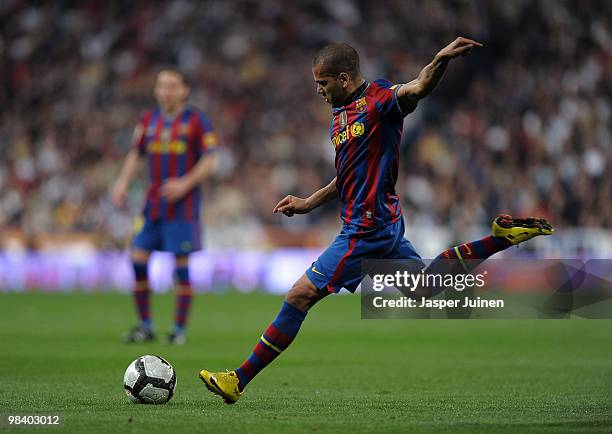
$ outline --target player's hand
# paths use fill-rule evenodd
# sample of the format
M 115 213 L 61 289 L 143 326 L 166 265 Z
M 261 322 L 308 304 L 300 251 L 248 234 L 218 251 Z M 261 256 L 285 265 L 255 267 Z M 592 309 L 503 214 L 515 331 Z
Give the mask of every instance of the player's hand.
M 447 59 L 451 59 L 460 56 L 464 56 L 468 54 L 475 47 L 483 47 L 483 44 L 474 40 L 462 37 L 459 37 L 450 44 L 438 52 L 437 56 L 443 58 Z
M 168 178 L 161 187 L 160 190 L 161 197 L 172 203 L 173 203 L 179 200 L 183 197 L 190 191 L 192 187 L 188 180 L 184 178 Z
M 121 209 L 125 207 L 128 189 L 128 185 L 123 181 L 119 180 L 115 184 L 111 193 L 111 196 L 113 203 L 116 207 Z
M 283 199 L 273 208 L 273 213 L 283 212 L 282 213 L 289 217 L 293 216 L 295 214 L 304 214 L 309 212 L 310 210 L 306 199 L 301 198 L 289 195 Z

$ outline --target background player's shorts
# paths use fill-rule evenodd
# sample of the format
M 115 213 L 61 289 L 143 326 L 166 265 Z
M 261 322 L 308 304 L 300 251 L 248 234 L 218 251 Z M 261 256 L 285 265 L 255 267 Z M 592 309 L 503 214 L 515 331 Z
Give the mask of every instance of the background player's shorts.
M 345 224 L 340 233 L 331 244 L 311 266 L 306 272 L 307 277 L 319 289 L 325 288 L 330 292 L 337 292 L 344 288 L 351 292 L 355 291 L 361 280 L 362 268 L 361 261 L 367 259 L 408 259 L 422 261 L 420 256 L 409 241 L 403 237 L 404 231 L 404 221 L 401 217 L 397 222 L 380 229 L 364 229 L 354 225 Z
M 135 235 L 132 242 L 132 247 L 148 251 L 164 251 L 171 252 L 178 256 L 185 255 L 201 248 L 201 234 L 199 222 L 182 220 L 151 220 L 147 218 L 139 217 L 140 223 L 137 222 L 135 226 Z

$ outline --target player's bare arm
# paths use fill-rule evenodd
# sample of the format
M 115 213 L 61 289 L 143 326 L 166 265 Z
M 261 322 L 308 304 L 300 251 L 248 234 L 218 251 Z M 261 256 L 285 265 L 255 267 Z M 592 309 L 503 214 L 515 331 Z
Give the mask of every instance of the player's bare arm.
M 139 169 L 141 158 L 137 150 L 131 149 L 127 155 L 124 161 L 120 175 L 116 182 L 112 191 L 112 198 L 114 205 L 122 209 L 125 205 L 125 202 L 130 183 Z
M 423 68 L 416 79 L 402 86 L 397 92 L 398 101 L 403 112 L 407 114 L 415 110 L 419 100 L 424 98 L 436 87 L 443 75 L 450 60 L 459 56 L 466 55 L 475 47 L 482 47 L 483 44 L 468 38 L 459 37 L 450 44 L 445 47 L 437 53 L 431 63 Z
M 204 182 L 212 173 L 216 165 L 216 156 L 213 152 L 202 156 L 192 170 L 185 174 L 184 176 L 176 178 L 170 178 L 165 181 L 160 190 L 161 196 L 170 202 L 173 203 L 179 200 L 183 197 L 190 191 L 198 185 Z
M 305 214 L 322 205 L 336 198 L 337 198 L 336 182 L 336 178 L 335 176 L 329 184 L 317 191 L 307 198 L 300 198 L 295 196 L 289 195 L 282 199 L 273 209 L 273 213 L 281 212 L 287 216 L 290 217 L 296 214 Z

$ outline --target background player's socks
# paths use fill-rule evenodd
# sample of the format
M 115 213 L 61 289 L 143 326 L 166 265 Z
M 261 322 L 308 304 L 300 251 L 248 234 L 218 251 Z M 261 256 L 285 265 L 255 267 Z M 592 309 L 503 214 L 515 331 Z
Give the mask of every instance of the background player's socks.
M 135 284 L 133 294 L 134 301 L 140 321 L 140 325 L 148 330 L 152 330 L 152 322 L 150 318 L 150 313 L 149 309 L 150 305 L 150 290 L 148 280 L 147 267 L 147 263 L 133 263 L 133 265 L 135 276 Z
M 175 325 L 174 333 L 178 334 L 183 334 L 184 332 L 190 309 L 192 303 L 193 293 L 190 282 L 188 266 L 177 266 L 176 271 L 176 275 L 178 283 L 178 288 L 176 298 Z
M 296 336 L 307 313 L 293 306 L 285 301 L 277 317 L 264 332 L 248 359 L 236 370 L 239 380 L 239 387 L 240 391 L 263 369 L 269 364 L 284 350 L 289 346 Z

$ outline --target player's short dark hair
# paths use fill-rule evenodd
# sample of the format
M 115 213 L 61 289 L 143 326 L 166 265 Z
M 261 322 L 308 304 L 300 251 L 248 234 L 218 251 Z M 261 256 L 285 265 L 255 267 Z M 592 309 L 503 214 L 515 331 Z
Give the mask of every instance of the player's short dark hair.
M 190 82 L 189 78 L 185 72 L 179 68 L 175 66 L 170 65 L 166 65 L 157 69 L 155 76 L 156 81 L 161 72 L 170 72 L 177 75 L 181 78 L 183 84 L 187 86 L 190 86 Z
M 313 62 L 313 66 L 318 65 L 323 65 L 327 74 L 336 76 L 343 72 L 347 73 L 352 77 L 360 76 L 359 55 L 353 47 L 346 43 L 331 43 L 320 49 L 314 58 Z

